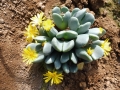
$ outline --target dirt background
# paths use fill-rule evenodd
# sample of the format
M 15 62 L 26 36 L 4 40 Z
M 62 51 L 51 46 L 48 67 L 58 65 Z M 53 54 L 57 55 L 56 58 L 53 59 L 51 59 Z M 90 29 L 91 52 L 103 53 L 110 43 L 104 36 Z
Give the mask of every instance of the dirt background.
M 119 29 L 120 21 L 120 11 L 119 7 L 115 4 L 113 4 L 112 0 L 0 0 L 0 90 L 53 90 L 120 90 L 120 27 Z M 22 61 L 21 53 L 23 48 L 24 48 L 27 43 L 25 42 L 25 38 L 23 35 L 23 33 L 29 22 L 31 17 L 42 10 L 47 16 L 51 12 L 51 8 L 56 5 L 59 6 L 64 5 L 68 6 L 71 10 L 75 7 L 83 8 L 84 7 L 89 9 L 91 13 L 95 15 L 96 19 L 94 25 L 91 27 L 101 27 L 105 29 L 106 29 L 107 33 L 101 39 L 109 38 L 111 43 L 112 51 L 111 51 L 109 56 L 101 58 L 100 60 L 85 65 L 84 69 L 82 71 L 78 71 L 76 74 L 71 74 L 65 75 L 64 80 L 60 85 L 52 85 L 54 86 L 46 85 L 45 86 L 44 81 L 42 81 L 42 73 L 45 72 L 41 69 L 40 65 L 26 66 Z

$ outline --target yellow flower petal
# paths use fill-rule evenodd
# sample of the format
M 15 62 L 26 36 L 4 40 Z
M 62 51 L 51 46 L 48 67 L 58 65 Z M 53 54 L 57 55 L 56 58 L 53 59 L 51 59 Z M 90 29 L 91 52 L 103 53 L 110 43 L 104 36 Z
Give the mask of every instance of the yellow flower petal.
M 93 55 L 92 54 L 94 50 L 90 49 L 92 48 L 90 46 L 87 50 L 87 52 L 89 55 Z
M 104 50 L 104 54 L 105 56 L 108 55 L 111 50 L 111 49 L 110 45 L 109 47 L 110 43 L 109 41 L 108 43 L 109 39 L 107 39 L 101 44 L 101 48 Z
M 33 51 L 30 47 L 26 47 L 28 48 L 23 49 L 23 55 L 22 53 L 23 61 L 24 62 L 26 62 L 26 64 L 32 64 L 32 63 L 38 56 L 38 55 L 34 49 Z
M 25 37 L 26 35 L 26 39 L 29 43 L 33 41 L 33 38 L 39 35 L 39 32 L 37 28 L 35 27 L 37 26 L 32 26 L 30 23 L 26 29 L 25 27 L 26 30 L 24 34 Z
M 59 74 L 55 71 L 56 72 L 51 72 L 49 71 L 45 74 L 43 74 L 44 78 L 42 79 L 45 79 L 45 83 L 48 83 L 51 79 L 51 86 L 53 84 L 57 84 L 61 83 L 63 79 L 63 75 L 61 73 Z
M 103 30 L 104 29 L 100 27 L 99 30 L 100 30 L 100 34 L 102 34 Z
M 35 26 L 37 25 L 41 26 L 42 22 L 45 18 L 44 17 L 44 13 L 42 12 L 40 13 L 39 13 L 30 19 L 32 20 L 31 23 L 34 27 Z
M 52 21 L 53 20 L 48 19 L 45 21 L 43 21 L 43 28 L 47 31 L 49 31 L 54 25 Z

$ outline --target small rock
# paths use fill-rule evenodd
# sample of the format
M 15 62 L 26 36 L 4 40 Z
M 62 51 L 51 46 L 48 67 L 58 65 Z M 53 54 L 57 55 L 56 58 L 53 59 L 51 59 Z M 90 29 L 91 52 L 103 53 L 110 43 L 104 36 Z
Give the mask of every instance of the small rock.
M 15 4 L 19 3 L 17 1 L 13 1 L 14 5 Z
M 39 2 L 36 4 L 38 8 L 41 8 L 43 4 L 42 2 Z
M 110 81 L 107 81 L 106 84 L 107 88 L 110 84 Z
M 45 6 L 43 4 L 41 7 L 42 12 L 43 11 L 45 11 Z
M 0 24 L 4 24 L 4 19 L 1 18 L 0 20 Z
M 6 0 L 3 0 L 0 2 L 5 3 Z
M 86 83 L 87 82 L 80 82 L 79 86 L 80 84 L 80 87 L 85 88 L 87 86 Z
M 24 3 L 28 0 L 22 0 L 23 4 Z
M 4 27 L 1 23 L 0 25 L 0 29 L 2 29 Z
M 3 31 L 0 31 L 0 35 L 3 35 Z

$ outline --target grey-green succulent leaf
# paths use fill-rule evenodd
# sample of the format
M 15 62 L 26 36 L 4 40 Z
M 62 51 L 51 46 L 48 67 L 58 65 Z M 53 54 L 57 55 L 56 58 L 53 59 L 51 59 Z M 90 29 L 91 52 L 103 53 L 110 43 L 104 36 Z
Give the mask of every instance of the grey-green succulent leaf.
M 68 22 L 71 17 L 71 13 L 68 11 L 64 14 L 63 19 L 65 23 L 66 21 L 67 25 L 68 27 Z
M 51 42 L 45 42 L 43 49 L 43 53 L 46 55 L 49 55 L 53 50 L 53 48 Z
M 86 12 L 86 8 L 83 9 L 78 11 L 75 15 L 75 16 L 78 20 L 81 24 L 82 17 L 83 18 L 84 17 Z
M 42 48 L 41 43 L 31 43 L 27 45 L 26 48 L 29 47 L 37 52 L 37 53 L 41 51 L 41 46 Z
M 66 30 L 68 31 L 63 31 L 57 32 L 59 33 L 55 36 L 59 39 L 63 39 L 68 40 L 75 39 L 76 38 L 78 34 L 74 31 L 70 30 Z
M 43 27 L 39 27 L 39 32 L 41 36 L 47 36 L 47 34 Z
M 54 52 L 47 56 L 46 60 L 45 58 L 45 62 L 46 64 L 50 64 L 54 62 L 57 57 L 58 56 L 60 55 L 56 52 Z
M 91 23 L 90 22 L 86 22 L 85 24 L 80 25 L 77 31 L 78 34 L 82 34 L 86 33 L 89 29 L 91 25 Z
M 50 40 L 50 38 L 46 36 L 36 36 L 34 39 L 37 41 L 42 43 L 42 42 Z
M 99 45 L 99 46 L 105 41 L 99 40 L 95 40 L 97 41 L 93 41 L 92 44 L 93 45 Z
M 47 31 L 48 36 L 52 38 L 55 37 L 58 32 L 53 26 L 50 30 L 51 31 Z
M 75 64 L 77 64 L 77 58 L 75 54 L 73 53 L 75 52 L 71 52 L 70 55 L 70 60 Z
M 61 9 L 62 14 L 63 13 L 65 13 L 70 10 L 65 6 L 64 5 Z
M 55 69 L 57 69 L 57 70 L 61 68 L 61 64 L 60 59 L 62 57 L 58 56 L 54 62 Z
M 99 36 L 98 36 L 94 34 L 89 34 L 89 36 L 90 40 L 94 41 L 99 39 Z
M 100 46 L 96 45 L 94 48 L 94 50 L 91 56 L 92 56 L 93 59 L 96 60 L 100 58 L 104 55 L 104 51 Z
M 72 41 L 64 41 L 63 44 L 63 52 L 67 52 L 71 50 L 74 46 L 74 40 L 70 40 Z
M 71 17 L 68 23 L 69 28 L 72 30 L 76 31 L 80 25 L 78 19 L 75 17 Z
M 90 34 L 94 34 L 100 36 L 98 37 L 102 37 L 106 32 L 106 30 L 102 28 L 93 28 L 91 29 L 89 29 L 88 33 Z M 100 29 L 101 29 L 103 30 L 101 31 Z
M 76 73 L 78 70 L 78 68 L 76 64 L 74 64 L 70 65 L 69 69 L 70 67 L 70 72 L 72 73 Z
M 81 21 L 81 24 L 83 24 L 87 22 L 91 22 L 91 24 L 93 24 L 95 20 L 94 16 L 92 16 L 94 15 L 90 13 L 86 13 L 84 17 Z
M 45 55 L 41 52 L 39 52 L 39 56 L 32 62 L 34 63 L 38 63 L 43 61 L 45 57 Z
M 53 38 L 51 43 L 52 43 L 53 48 L 59 52 L 62 52 L 63 41 L 62 43 L 61 41 L 56 39 L 56 37 L 55 37 Z
M 60 60 L 61 63 L 67 63 L 65 62 L 69 61 L 70 57 L 68 56 L 70 56 L 70 52 L 65 52 L 67 53 L 62 53 Z
M 55 24 L 59 29 L 63 30 L 67 28 L 67 23 L 64 21 L 62 16 L 56 13 L 53 13 L 52 16 L 53 20 Z
M 70 71 L 69 67 L 67 63 L 64 63 L 62 66 L 63 70 L 65 73 L 69 73 Z
M 60 8 L 59 7 L 55 7 L 52 9 L 52 13 L 55 13 L 60 14 L 61 12 Z
M 80 34 L 79 36 L 78 34 L 76 41 L 75 40 L 76 46 L 77 48 L 85 46 L 88 42 L 89 40 L 89 35 L 87 34 Z
M 84 62 L 89 62 L 93 61 L 92 57 L 88 55 L 88 54 L 85 49 L 79 48 L 75 50 L 75 52 L 77 56 L 78 57 L 85 60 Z
M 77 8 L 74 8 L 72 11 L 71 16 L 75 16 L 75 14 L 81 9 Z

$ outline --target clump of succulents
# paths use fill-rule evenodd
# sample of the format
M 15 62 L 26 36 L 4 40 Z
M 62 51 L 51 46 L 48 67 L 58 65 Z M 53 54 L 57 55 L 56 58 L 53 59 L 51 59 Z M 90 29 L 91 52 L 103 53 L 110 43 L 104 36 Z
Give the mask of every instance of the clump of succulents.
M 63 71 L 66 73 L 76 73 L 78 69 L 78 65 L 81 58 L 82 62 L 87 63 L 91 62 L 100 58 L 104 55 L 108 55 L 111 48 L 109 45 L 108 39 L 107 38 L 104 42 L 103 40 L 99 40 L 101 36 L 102 36 L 107 32 L 102 28 L 90 28 L 92 24 L 93 24 L 95 19 L 94 16 L 86 11 L 86 8 L 82 9 L 76 8 L 71 11 L 66 7 L 65 6 L 63 7 L 54 7 L 52 10 L 52 19 L 47 19 L 42 12 L 38 14 L 31 18 L 32 21 L 31 21 L 29 25 L 26 29 L 25 36 L 27 36 L 27 41 L 32 43 L 27 45 L 23 52 L 22 57 L 23 55 L 24 62 L 27 62 L 27 64 L 42 62 L 43 62 L 45 66 L 48 71 L 48 73 L 44 74 L 45 78 L 44 78 L 46 83 L 47 82 L 51 79 L 51 84 L 59 84 L 63 78 L 62 79 L 62 74 L 56 74 L 59 72 Z

